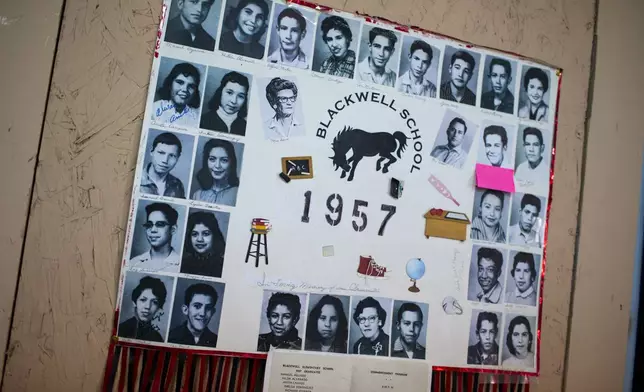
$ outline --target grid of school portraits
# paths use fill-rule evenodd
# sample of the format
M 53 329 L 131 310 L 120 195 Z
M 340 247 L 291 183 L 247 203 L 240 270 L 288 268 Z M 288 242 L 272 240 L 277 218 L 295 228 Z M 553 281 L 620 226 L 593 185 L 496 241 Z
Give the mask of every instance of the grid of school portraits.
M 518 184 L 528 189 L 533 189 L 540 195 L 546 195 L 549 187 L 551 158 L 552 133 L 546 129 L 537 125 L 506 121 L 492 117 L 486 117 L 479 123 L 472 120 L 467 115 L 447 108 L 442 119 L 430 154 L 434 161 L 440 164 L 462 169 L 467 161 L 473 147 L 477 144 L 476 163 L 489 166 L 514 170 L 514 177 Z
M 301 350 L 337 354 L 348 354 L 425 360 L 426 356 L 426 340 L 429 306 L 425 303 L 370 296 L 348 296 L 327 294 L 288 292 L 265 290 L 259 320 L 259 333 L 257 339 L 257 352 L 267 352 L 273 349 Z
M 541 255 L 517 250 L 509 250 L 493 246 L 475 244 L 472 249 L 468 285 L 467 298 L 473 305 L 468 340 L 467 365 L 501 366 L 505 369 L 531 370 L 535 368 L 535 356 L 537 348 L 537 308 L 539 304 L 539 287 L 541 272 Z
M 185 48 L 187 52 L 219 53 L 228 57 L 283 67 L 287 70 L 305 70 L 343 80 L 352 79 L 356 81 L 394 89 L 402 93 L 418 97 L 440 99 L 538 123 L 552 121 L 557 79 L 552 71 L 546 68 L 497 55 L 465 47 L 445 45 L 420 34 L 402 33 L 392 26 L 371 23 L 345 13 L 333 12 L 322 13 L 307 7 L 264 0 L 173 0 L 170 7 L 164 42 L 176 48 Z

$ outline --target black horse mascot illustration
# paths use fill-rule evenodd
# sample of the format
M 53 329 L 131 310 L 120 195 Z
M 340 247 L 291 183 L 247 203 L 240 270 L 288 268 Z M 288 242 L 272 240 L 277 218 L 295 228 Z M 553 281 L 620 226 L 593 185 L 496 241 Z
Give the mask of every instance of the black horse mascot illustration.
M 352 181 L 358 164 L 364 157 L 371 157 L 379 155 L 376 165 L 376 171 L 388 172 L 389 166 L 397 161 L 396 157 L 392 154 L 395 152 L 400 159 L 407 145 L 407 138 L 403 132 L 397 131 L 392 134 L 385 132 L 370 133 L 363 130 L 345 126 L 336 136 L 332 143 L 332 147 L 334 154 L 331 158 L 336 170 L 341 167 L 342 171 L 341 178 L 345 178 L 347 172 L 350 171 L 348 181 Z M 347 154 L 349 150 L 353 151 L 352 156 L 347 159 Z M 382 163 L 385 159 L 389 160 L 383 164 Z

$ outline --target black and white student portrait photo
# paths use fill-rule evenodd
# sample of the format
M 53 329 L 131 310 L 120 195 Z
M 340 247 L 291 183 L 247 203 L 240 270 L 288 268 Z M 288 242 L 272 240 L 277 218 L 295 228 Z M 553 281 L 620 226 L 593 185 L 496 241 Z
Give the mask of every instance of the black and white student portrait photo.
M 306 10 L 295 6 L 292 4 L 276 4 L 273 14 L 273 22 L 270 34 L 268 62 L 272 64 L 279 64 L 304 69 L 308 69 L 315 30 L 315 26 L 313 22 L 316 17 L 315 12 Z
M 338 16 L 321 13 L 318 20 L 319 29 L 316 35 L 312 70 L 314 71 L 333 76 L 347 78 L 353 78 L 356 64 L 356 53 L 358 41 L 360 34 L 360 22 L 355 20 Z
M 509 114 L 514 114 L 515 98 L 514 92 L 515 86 L 516 61 L 512 61 L 502 58 L 487 55 L 485 59 L 484 69 L 485 73 L 485 78 L 482 84 L 482 92 L 480 106 L 481 108 Z
M 285 141 L 293 137 L 304 136 L 305 132 L 305 126 L 302 111 L 302 104 L 297 83 L 296 77 L 276 77 L 274 78 L 262 79 L 260 83 L 260 91 L 265 92 L 265 99 L 262 99 L 260 107 L 263 121 L 264 133 L 265 139 L 273 141 Z
M 531 126 L 521 126 L 517 142 L 516 162 L 515 179 L 532 184 L 542 184 L 549 180 L 550 172 L 550 162 L 549 160 L 550 152 L 548 132 Z
M 134 339 L 157 342 L 164 342 L 169 317 L 163 310 L 170 290 L 172 290 L 174 278 L 167 276 L 159 276 L 140 273 L 130 271 L 126 274 L 120 309 L 119 323 L 117 335 L 124 338 Z
M 168 343 L 214 348 L 217 347 L 219 325 L 225 285 L 224 283 L 210 282 L 192 279 L 178 278 L 175 293 Z
M 438 65 L 440 58 L 440 50 L 421 39 L 411 36 L 405 36 L 402 43 L 402 51 L 399 75 L 397 86 L 398 91 L 408 94 L 419 96 L 435 98 L 437 93 L 437 89 L 436 85 L 437 81 Z
M 397 76 L 396 70 L 398 69 L 400 50 L 400 34 L 390 30 L 364 24 L 362 30 L 362 37 L 360 47 L 359 61 L 357 72 L 357 80 L 390 87 L 395 87 Z
M 309 299 L 309 307 L 304 350 L 310 351 L 340 353 L 347 353 L 348 343 L 349 318 L 348 315 L 350 303 L 350 298 L 347 296 L 323 295 L 319 294 L 310 294 Z
M 140 192 L 144 194 L 164 196 L 185 199 L 187 195 L 185 191 L 190 175 L 190 162 L 194 145 L 194 137 L 179 133 L 167 132 L 150 128 L 147 138 L 146 150 L 140 183 Z
M 244 144 L 215 138 L 200 137 L 197 146 L 197 153 L 195 158 L 194 177 L 191 187 L 192 200 L 201 201 L 209 203 L 236 206 L 237 195 L 240 184 L 241 167 L 243 159 Z
M 466 161 L 477 130 L 478 126 L 461 115 L 451 110 L 447 110 L 443 119 L 432 150 L 430 155 L 438 161 L 456 168 L 461 169 Z
M 428 313 L 429 309 L 428 304 L 412 302 L 400 301 L 396 300 L 394 303 L 393 314 L 396 317 L 394 326 L 392 330 L 391 357 L 415 359 L 426 359 L 426 343 L 427 321 Z
M 496 304 L 504 302 L 502 296 L 503 290 L 502 279 L 504 268 L 504 259 L 506 256 L 505 252 L 491 247 L 474 245 L 472 251 L 469 275 L 468 296 L 468 300 L 478 302 Z
M 536 317 L 512 314 L 507 314 L 505 321 L 506 329 L 505 343 L 502 356 L 502 366 L 506 368 L 523 369 L 533 369 L 535 365 L 536 339 Z
M 206 70 L 205 66 L 165 57 L 161 59 L 158 71 L 157 87 L 152 108 L 152 122 L 166 125 L 170 124 L 183 127 L 197 127 L 199 122 L 199 113 L 204 82 L 203 77 Z
M 392 300 L 387 298 L 359 297 L 352 297 L 352 316 L 353 324 L 350 330 L 350 345 L 352 354 L 379 356 L 389 356 L 390 336 L 385 332 L 391 330 L 391 318 L 389 314 L 391 310 Z
M 245 136 L 248 110 L 248 103 L 250 92 L 251 81 L 252 77 L 250 75 L 215 67 L 209 67 L 208 72 L 208 77 L 206 82 L 204 100 L 205 100 L 200 123 L 201 128 L 224 133 L 236 135 Z
M 151 271 L 178 272 L 180 261 L 179 253 L 183 236 L 183 225 L 185 218 L 185 206 L 141 199 L 138 204 L 133 234 L 131 251 L 128 266 L 132 268 L 144 269 Z
M 262 59 L 265 53 L 266 31 L 268 27 L 270 14 L 270 10 L 272 3 L 270 0 L 228 0 L 226 4 L 226 8 L 219 45 L 219 50 L 230 53 L 256 59 Z
M 521 305 L 536 306 L 537 302 L 537 285 L 538 285 L 541 256 L 531 253 L 515 251 L 510 251 L 510 257 L 508 265 L 509 271 L 507 275 L 505 302 Z
M 541 197 L 526 193 L 513 193 L 512 212 L 510 219 L 510 225 L 508 233 L 510 244 L 542 248 L 543 243 L 543 232 L 545 220 L 545 214 L 546 202 L 545 197 Z
M 442 84 L 440 88 L 440 98 L 455 102 L 474 106 L 476 102 L 478 74 L 478 65 L 480 58 L 480 54 L 470 51 L 449 46 L 446 45 L 443 63 L 441 80 Z
M 475 197 L 472 216 L 474 217 L 471 226 L 471 233 L 470 237 L 475 240 L 478 240 L 497 243 L 506 243 L 506 231 L 509 213 L 508 210 L 509 195 L 503 192 L 495 190 L 476 188 Z
M 220 0 L 173 0 L 170 9 L 169 18 L 164 39 L 167 42 L 208 51 L 213 51 L 215 47 L 215 38 L 217 31 L 219 18 Z
M 220 278 L 222 275 L 229 219 L 229 212 L 214 211 L 191 208 L 188 215 L 180 272 L 187 274 L 207 276 Z
M 496 122 L 492 122 L 488 120 L 484 120 L 482 126 L 483 132 L 480 132 L 477 162 L 481 164 L 509 169 L 513 169 L 514 157 L 514 150 L 516 129 L 512 125 Z
M 257 351 L 262 352 L 267 352 L 273 349 L 279 349 L 302 350 L 302 331 L 298 330 L 298 325 L 305 325 L 305 316 L 306 294 L 264 291 L 264 297 L 262 305 L 262 313 L 260 317 L 260 333 L 258 337 Z
M 522 68 L 522 83 L 520 93 L 520 103 L 518 111 L 518 115 L 520 118 L 544 122 L 548 120 L 549 110 L 549 94 L 548 94 L 550 82 L 549 72 L 540 68 L 524 65 Z
M 467 355 L 467 364 L 474 365 L 484 365 L 499 366 L 499 345 L 500 325 L 502 314 L 495 312 L 476 310 L 472 310 L 472 316 L 470 326 L 469 343 Z

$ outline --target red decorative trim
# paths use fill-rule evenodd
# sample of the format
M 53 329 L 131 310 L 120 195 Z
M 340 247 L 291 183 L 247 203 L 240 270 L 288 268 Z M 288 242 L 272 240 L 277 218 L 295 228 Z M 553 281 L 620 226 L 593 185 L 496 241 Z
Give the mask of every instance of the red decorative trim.
M 170 361 L 168 367 L 168 369 L 166 375 L 165 383 L 163 387 L 163 391 L 166 392 L 169 390 L 172 379 L 173 380 L 174 376 L 176 373 L 175 368 L 178 356 L 178 353 L 174 352 L 172 352 L 170 357 Z
M 147 351 L 144 356 L 143 367 L 143 373 L 141 383 L 145 391 L 150 382 L 150 375 L 152 371 L 153 366 L 151 365 L 154 363 L 154 359 L 161 354 L 151 351 Z
M 155 392 L 159 391 L 161 384 L 161 380 L 163 372 L 163 368 L 165 363 L 165 352 L 160 350 L 159 350 L 157 354 L 157 359 L 155 364 L 156 366 L 156 371 L 154 375 L 152 386 L 151 390 Z
M 232 360 L 232 358 L 228 357 L 224 357 L 226 358 L 223 358 L 224 363 L 222 372 L 221 381 L 221 389 L 219 390 L 228 390 L 230 378 L 229 377 L 229 370 Z
M 236 392 L 243 392 L 242 389 L 243 380 L 245 375 L 246 370 L 246 366 L 249 361 L 250 360 L 244 359 L 240 359 L 240 363 L 238 369 L 238 375 L 237 379 L 236 384 L 237 385 Z
M 112 372 L 113 360 L 116 347 L 116 338 L 112 338 L 109 345 L 108 350 L 108 354 L 105 368 L 103 381 L 102 392 L 107 392 L 108 385 L 110 376 Z
M 207 376 L 206 373 L 207 369 L 206 362 L 208 358 L 204 356 L 200 356 L 199 359 L 200 364 L 199 365 L 199 387 L 198 391 L 201 392 L 205 391 L 206 385 L 206 380 Z
M 120 371 L 118 383 L 118 392 L 123 392 L 125 389 L 125 382 L 127 378 L 127 370 L 128 354 L 129 350 L 126 348 L 122 348 L 121 350 L 120 367 Z
M 256 382 L 257 374 L 259 371 L 259 366 L 254 366 L 260 362 L 256 360 L 251 360 L 250 363 L 251 361 L 249 368 L 250 377 L 248 391 L 253 392 L 255 391 L 256 387 Z
M 190 386 L 192 375 L 192 369 L 193 355 L 191 354 L 187 354 L 187 356 L 184 368 L 184 376 L 181 391 L 188 391 L 189 386 Z
M 132 370 L 133 384 L 135 385 L 139 378 L 139 370 L 138 370 L 140 358 L 142 353 L 142 349 L 131 349 L 134 351 L 133 354 L 133 363 Z

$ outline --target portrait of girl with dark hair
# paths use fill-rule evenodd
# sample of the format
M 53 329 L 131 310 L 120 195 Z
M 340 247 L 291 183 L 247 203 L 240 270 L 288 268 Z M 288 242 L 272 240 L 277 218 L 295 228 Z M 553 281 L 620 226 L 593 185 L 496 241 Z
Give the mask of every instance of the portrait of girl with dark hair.
M 300 297 L 292 293 L 275 292 L 270 295 L 265 311 L 266 319 L 270 332 L 258 335 L 257 351 L 263 352 L 267 352 L 272 349 L 280 349 L 301 350 L 302 346 L 302 340 L 299 336 L 299 332 L 296 326 L 300 319 L 301 303 Z
M 208 110 L 201 117 L 200 127 L 205 129 L 237 135 L 244 136 L 246 129 L 246 118 L 248 110 L 248 98 L 250 87 L 249 79 L 245 75 L 232 71 L 225 74 L 221 80 L 219 85 L 210 99 L 208 103 Z M 211 67 L 211 73 L 215 68 Z
M 220 228 L 218 220 L 213 212 L 201 211 L 192 212 L 188 217 L 188 220 L 184 244 L 183 258 L 181 264 L 181 273 L 217 277 L 221 277 L 224 259 L 225 247 L 225 239 Z
M 306 331 L 305 350 L 310 351 L 314 351 L 338 353 L 347 353 L 348 326 L 348 322 L 344 307 L 341 300 L 337 297 L 328 295 L 324 295 L 314 306 L 309 313 Z
M 223 51 L 256 59 L 261 59 L 264 57 L 265 47 L 259 42 L 267 29 L 269 19 L 270 7 L 268 2 L 264 0 L 240 0 L 236 6 L 231 6 L 229 11 L 224 20 L 225 26 L 220 38 L 219 49 Z
M 534 335 L 528 318 L 524 316 L 516 316 L 510 321 L 506 338 L 506 347 L 510 354 L 509 358 L 503 359 L 502 366 L 506 367 L 521 368 L 534 368 L 535 362 L 533 349 Z
M 163 338 L 160 332 L 160 328 L 153 323 L 166 302 L 167 292 L 166 286 L 162 280 L 151 276 L 144 276 L 139 281 L 136 287 L 132 290 L 130 298 L 132 302 L 134 315 L 130 318 L 120 323 L 118 329 L 118 336 L 125 338 L 144 340 L 148 341 L 163 342 Z
M 192 196 L 191 199 L 216 204 L 221 204 L 233 206 L 236 204 L 238 187 L 240 182 L 237 171 L 238 169 L 238 160 L 233 143 L 225 140 L 217 139 L 209 139 L 204 146 L 201 155 L 201 166 L 196 175 L 196 181 L 199 187 Z
M 544 70 L 534 67 L 530 67 L 525 73 L 523 77 L 523 83 L 522 100 L 518 112 L 518 117 L 538 121 L 547 121 L 548 112 L 549 108 L 544 99 L 545 95 L 549 88 L 549 79 L 548 75 Z
M 201 75 L 199 69 L 192 64 L 185 62 L 174 65 L 157 90 L 152 108 L 152 121 L 159 123 L 167 123 L 184 126 L 197 126 L 199 117 L 199 111 L 201 100 L 199 88 L 201 80 Z M 170 59 L 162 59 L 161 67 L 163 67 L 164 60 Z

